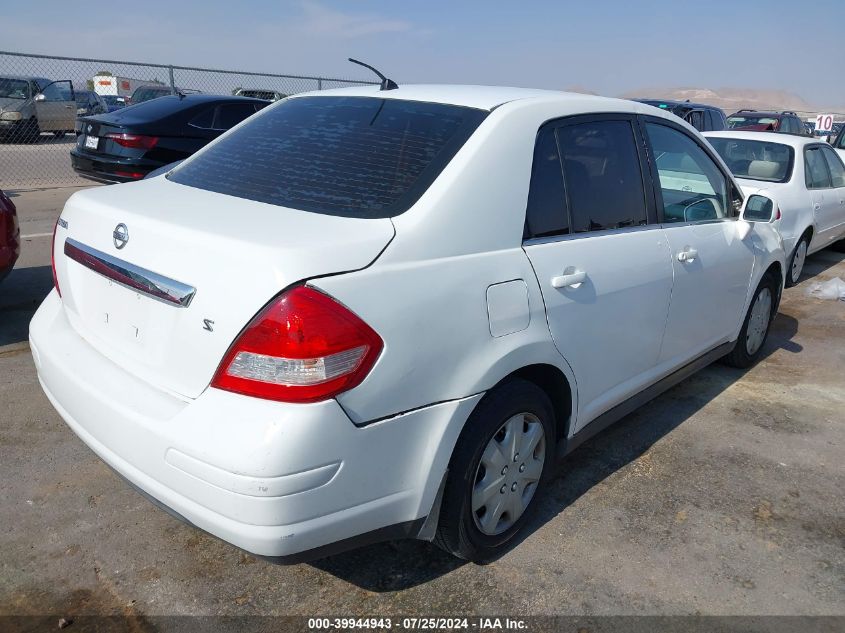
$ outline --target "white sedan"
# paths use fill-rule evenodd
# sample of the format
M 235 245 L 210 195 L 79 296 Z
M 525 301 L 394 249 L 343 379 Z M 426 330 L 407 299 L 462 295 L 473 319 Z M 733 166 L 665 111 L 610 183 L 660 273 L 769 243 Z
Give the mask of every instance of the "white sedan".
M 704 134 L 731 170 L 747 194 L 761 193 L 774 199 L 778 206 L 780 218 L 774 222 L 782 236 L 788 257 L 787 285 L 798 283 L 807 255 L 832 245 L 845 237 L 845 163 L 829 145 L 818 139 L 763 132 L 739 132 L 723 131 Z
M 838 135 L 831 139 L 831 143 L 835 150 L 839 155 L 845 162 L 845 127 L 840 131 Z
M 406 85 L 395 90 L 364 87 L 293 96 L 246 120 L 170 172 L 142 182 L 85 190 L 70 197 L 57 224 L 53 247 L 55 287 L 31 323 L 31 347 L 43 389 L 70 428 L 108 464 L 146 494 L 186 521 L 257 555 L 288 561 L 320 556 L 374 540 L 405 537 L 433 540 L 457 556 L 482 562 L 501 553 L 524 528 L 557 459 L 658 393 L 716 359 L 746 368 L 760 357 L 781 296 L 786 264 L 780 238 L 772 226 L 773 202 L 764 196 L 744 197 L 727 168 L 697 131 L 670 113 L 628 101 L 525 89 Z M 654 165 L 655 152 L 668 160 Z

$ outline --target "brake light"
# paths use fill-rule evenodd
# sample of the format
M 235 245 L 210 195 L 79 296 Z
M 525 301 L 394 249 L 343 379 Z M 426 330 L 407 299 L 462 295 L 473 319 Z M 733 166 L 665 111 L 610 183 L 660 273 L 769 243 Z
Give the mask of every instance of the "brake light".
M 51 245 L 51 265 L 53 282 L 54 286 L 58 293 L 61 298 L 61 292 L 57 277 L 55 257 L 55 251 L 56 235 L 59 224 L 58 223 L 58 217 L 57 219 L 54 228 Z
M 779 206 L 776 206 L 776 210 L 774 219 L 776 220 L 780 220 L 782 218 L 782 214 L 780 209 Z
M 112 173 L 117 176 L 129 178 L 134 179 L 142 179 L 146 174 L 142 172 L 130 172 L 117 170 Z
M 122 133 L 108 133 L 104 137 L 112 140 L 123 147 L 137 149 L 143 149 L 148 150 L 155 147 L 160 137 Z
M 0 235 L 8 248 L 14 245 L 19 245 L 19 226 L 15 206 L 10 199 L 5 196 L 0 189 Z
M 306 403 L 329 399 L 360 384 L 372 368 L 383 348 L 383 342 L 377 333 L 347 308 L 328 296 L 312 288 L 298 286 L 277 297 L 253 319 L 225 355 L 211 383 L 213 387 L 246 395 L 285 402 Z

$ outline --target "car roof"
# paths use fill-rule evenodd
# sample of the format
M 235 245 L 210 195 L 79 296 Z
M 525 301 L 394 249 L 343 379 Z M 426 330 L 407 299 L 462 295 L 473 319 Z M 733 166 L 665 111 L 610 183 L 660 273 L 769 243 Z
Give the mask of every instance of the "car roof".
M 713 138 L 711 137 L 751 140 L 787 145 L 797 148 L 802 148 L 805 146 L 815 144 L 826 144 L 817 138 L 804 136 L 792 135 L 780 133 L 731 130 L 724 130 L 722 131 L 712 131 L 704 132 L 703 135 L 708 138 Z
M 621 100 L 612 98 L 558 91 L 525 88 L 470 85 L 432 84 L 418 84 L 416 85 L 403 85 L 393 90 L 381 91 L 378 86 L 362 86 L 301 93 L 290 98 L 299 98 L 305 96 L 338 96 L 342 97 L 361 96 L 416 101 L 469 107 L 486 110 L 492 110 L 506 103 L 521 100 L 558 100 L 562 102 L 587 101 L 599 109 L 604 105 L 613 104 L 612 110 L 618 111 Z
M 1 74 L 0 79 L 12 79 L 16 80 L 37 81 L 43 81 L 50 82 L 52 81 L 46 78 L 37 76 L 19 75 L 13 75 Z
M 779 118 L 785 116 L 796 116 L 794 112 L 778 111 L 748 110 L 741 110 L 733 113 L 728 117 L 739 116 L 751 116 L 773 118 Z

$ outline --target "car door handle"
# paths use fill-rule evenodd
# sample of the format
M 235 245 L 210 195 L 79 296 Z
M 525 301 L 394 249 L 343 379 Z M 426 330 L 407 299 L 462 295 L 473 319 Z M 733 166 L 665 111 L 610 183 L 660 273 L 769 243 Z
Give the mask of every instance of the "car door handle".
M 813 207 L 814 211 L 819 211 L 821 207 L 822 206 L 818 203 L 814 203 Z
M 679 262 L 691 262 L 695 260 L 698 256 L 698 252 L 695 248 L 687 247 L 676 255 Z
M 576 271 L 570 274 L 565 274 L 558 276 L 552 277 L 551 283 L 554 288 L 560 288 L 574 286 L 583 283 L 587 277 L 585 271 Z

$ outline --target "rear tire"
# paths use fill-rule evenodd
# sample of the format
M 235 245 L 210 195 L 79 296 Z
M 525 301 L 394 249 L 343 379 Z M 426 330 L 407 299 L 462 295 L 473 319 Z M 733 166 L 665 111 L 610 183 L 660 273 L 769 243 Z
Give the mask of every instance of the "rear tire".
M 495 558 L 507 549 L 536 509 L 538 495 L 545 486 L 549 474 L 553 469 L 555 428 L 554 411 L 548 395 L 534 383 L 521 379 L 513 379 L 495 388 L 484 397 L 469 418 L 459 439 L 451 459 L 441 507 L 435 543 L 444 550 L 462 559 L 483 563 Z
M 786 287 L 791 287 L 795 285 L 800 281 L 800 277 L 803 271 L 804 266 L 810 241 L 810 235 L 806 233 L 802 235 L 793 251 L 788 264 L 786 279 Z
M 779 288 L 779 284 L 771 274 L 767 274 L 762 279 L 752 298 L 734 349 L 721 360 L 729 366 L 745 369 L 751 366 L 757 362 L 765 345 L 775 313 Z

